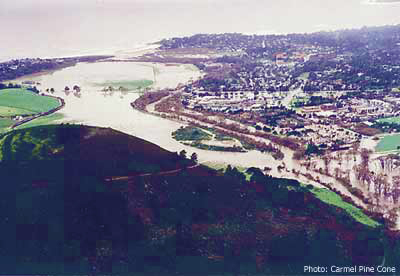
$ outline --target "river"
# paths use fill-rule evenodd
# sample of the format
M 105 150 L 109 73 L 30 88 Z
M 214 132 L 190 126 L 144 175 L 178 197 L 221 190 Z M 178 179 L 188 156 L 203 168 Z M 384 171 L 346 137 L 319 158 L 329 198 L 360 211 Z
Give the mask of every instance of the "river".
M 332 177 L 311 170 L 292 159 L 293 151 L 285 148 L 280 148 L 285 156 L 283 160 L 276 160 L 269 154 L 256 151 L 251 151 L 244 153 L 220 152 L 202 150 L 183 145 L 172 138 L 171 133 L 184 124 L 131 109 L 130 103 L 139 97 L 139 93 L 117 92 L 102 92 L 103 86 L 97 84 L 113 81 L 121 82 L 145 79 L 157 81 L 152 87 L 163 88 L 175 88 L 178 84 L 201 78 L 201 72 L 188 65 L 170 65 L 151 63 L 117 62 L 99 62 L 95 63 L 80 63 L 75 66 L 52 72 L 21 78 L 17 82 L 28 80 L 42 83 L 39 87 L 43 92 L 48 88 L 55 88 L 55 95 L 65 99 L 66 107 L 57 112 L 64 115 L 62 122 L 78 123 L 95 126 L 108 127 L 127 133 L 151 142 L 173 152 L 178 152 L 184 149 L 189 155 L 196 151 L 200 163 L 207 162 L 229 164 L 246 168 L 250 167 L 271 168 L 270 174 L 276 177 L 285 177 L 299 180 L 304 183 L 321 186 L 318 182 L 308 179 L 303 175 L 311 173 L 314 178 L 325 184 L 335 188 L 345 195 L 351 196 L 358 205 L 365 206 L 360 200 L 350 194 L 346 187 Z M 337 165 L 343 171 L 352 169 L 354 164 L 348 165 L 344 161 L 339 165 L 332 160 L 329 165 L 331 175 L 335 174 L 334 170 Z M 73 87 L 75 85 L 81 86 L 80 94 L 64 91 L 65 86 Z M 314 160 L 314 169 L 326 167 L 321 160 Z M 279 165 L 284 165 L 284 169 L 278 170 Z
M 171 133 L 177 129 L 183 124 L 138 111 L 131 108 L 130 103 L 139 97 L 139 93 L 115 92 L 102 92 L 102 87 L 95 84 L 101 82 L 146 79 L 153 79 L 154 67 L 157 73 L 155 87 L 162 88 L 168 87 L 173 88 L 192 79 L 196 79 L 201 76 L 200 72 L 187 65 L 166 66 L 162 64 L 148 64 L 128 62 L 100 62 L 98 63 L 80 63 L 73 67 L 38 75 L 19 78 L 16 82 L 29 80 L 42 83 L 39 87 L 43 92 L 48 88 L 54 88 L 55 92 L 53 95 L 65 98 L 66 107 L 58 112 L 64 115 L 63 122 L 81 123 L 94 126 L 109 127 L 141 138 L 156 144 L 170 151 L 180 151 L 184 149 L 190 154 L 195 151 L 198 155 L 200 162 L 209 162 L 224 163 L 244 167 L 256 166 L 262 168 L 266 166 L 276 168 L 277 162 L 268 154 L 264 154 L 257 151 L 252 151 L 245 153 L 238 153 L 207 151 L 193 148 L 183 145 L 172 138 Z M 82 93 L 64 92 L 65 85 L 71 87 L 79 85 Z

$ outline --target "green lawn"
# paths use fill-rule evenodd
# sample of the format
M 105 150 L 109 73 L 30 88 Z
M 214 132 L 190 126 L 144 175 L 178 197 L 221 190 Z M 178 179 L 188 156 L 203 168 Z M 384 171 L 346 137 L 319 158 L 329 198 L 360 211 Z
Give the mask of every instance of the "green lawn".
M 317 198 L 324 202 L 329 204 L 343 209 L 349 214 L 356 220 L 364 224 L 372 227 L 376 227 L 380 225 L 380 224 L 363 213 L 362 210 L 356 207 L 349 203 L 343 201 L 341 197 L 334 192 L 327 189 L 321 188 L 315 188 L 310 190 Z
M 21 129 L 26 128 L 43 125 L 55 124 L 56 123 L 55 121 L 63 119 L 64 117 L 62 114 L 58 113 L 53 113 L 53 114 L 46 116 L 40 117 L 29 122 L 21 125 L 16 128 L 17 129 Z
M 10 119 L 2 118 L 0 118 L 0 134 L 5 132 L 8 131 L 8 127 L 9 127 L 15 123 L 16 122 Z
M 376 149 L 378 152 L 382 152 L 389 151 L 398 150 L 398 147 L 400 147 L 400 134 L 395 134 L 397 135 L 389 135 L 384 137 L 378 144 L 376 148 Z
M 1 116 L 5 116 L 10 117 L 8 116 L 23 115 L 25 114 L 28 115 L 36 113 L 30 110 L 18 108 L 6 106 L 0 106 L 0 114 Z M 2 103 L 2 102 L 0 103 L 1 105 Z
M 400 124 L 400 117 L 392 117 L 388 118 L 377 120 L 378 122 L 382 122 L 391 123 Z
M 2 116 L 9 116 L 21 114 L 21 113 L 26 114 L 26 113 L 31 114 L 42 112 L 45 112 L 58 106 L 59 106 L 59 101 L 56 99 L 50 97 L 40 96 L 30 91 L 23 89 L 5 89 L 0 91 L 0 107 L 1 105 L 0 114 Z M 12 114 L 13 111 L 17 113 Z
M 125 90 L 129 91 L 136 90 L 140 88 L 142 89 L 151 86 L 154 82 L 151 80 L 142 79 L 144 80 L 140 80 L 112 81 L 107 81 L 103 83 L 98 83 L 94 84 L 97 86 L 106 87 L 113 87 L 113 89 L 117 90 L 121 87 Z

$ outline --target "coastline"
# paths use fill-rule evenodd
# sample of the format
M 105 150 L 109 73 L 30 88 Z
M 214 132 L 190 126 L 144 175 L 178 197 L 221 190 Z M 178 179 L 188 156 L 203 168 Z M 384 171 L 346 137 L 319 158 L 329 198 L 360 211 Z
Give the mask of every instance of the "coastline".
M 72 67 L 80 63 L 85 62 L 90 63 L 97 62 L 111 57 L 113 56 L 103 56 L 93 55 L 89 56 L 85 56 L 73 57 L 68 57 L 49 59 L 41 59 L 33 61 L 34 59 L 13 60 L 6 62 L 0 64 L 3 68 L 3 74 L 13 74 L 13 77 L 9 78 L 5 77 L 4 75 L 0 75 L 0 82 L 11 82 L 20 79 L 24 77 L 34 77 L 38 74 L 39 76 L 45 74 L 61 70 L 65 68 Z M 22 72 L 18 71 L 21 63 L 23 64 Z M 10 73 L 10 68 L 12 69 L 12 73 Z M 25 73 L 28 69 L 29 73 Z M 17 63 L 17 65 L 13 64 Z M 41 68 L 46 67 L 48 68 Z M 9 66 L 9 68 L 6 67 Z

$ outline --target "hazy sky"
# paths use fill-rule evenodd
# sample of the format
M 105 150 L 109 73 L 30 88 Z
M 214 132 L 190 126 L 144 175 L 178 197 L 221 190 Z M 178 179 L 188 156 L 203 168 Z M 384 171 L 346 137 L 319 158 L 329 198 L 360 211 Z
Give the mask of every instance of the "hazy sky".
M 98 52 L 134 47 L 138 44 L 172 36 L 179 36 L 200 33 L 238 32 L 247 33 L 279 33 L 308 32 L 377 25 L 400 24 L 400 2 L 391 0 L 194 0 L 0 0 L 0 59 L 5 57 L 26 55 L 30 56 L 61 55 L 94 51 Z

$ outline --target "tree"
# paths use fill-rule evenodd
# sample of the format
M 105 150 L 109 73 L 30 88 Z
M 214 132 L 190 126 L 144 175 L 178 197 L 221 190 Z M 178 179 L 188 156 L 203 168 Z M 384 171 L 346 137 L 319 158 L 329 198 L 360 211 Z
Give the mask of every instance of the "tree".
M 191 161 L 193 161 L 195 163 L 199 162 L 198 161 L 198 157 L 196 153 L 194 152 L 191 156 Z
M 179 156 L 184 159 L 186 159 L 186 154 L 188 153 L 184 150 L 183 150 L 179 152 Z
M 30 91 L 31 91 L 35 93 L 39 93 L 39 91 L 35 85 L 34 87 L 30 87 L 26 89 Z
M 80 92 L 81 90 L 79 86 L 78 85 L 74 85 L 73 88 L 74 91 L 76 92 Z
M 316 145 L 311 142 L 311 143 L 308 144 L 305 152 L 306 155 L 316 154 L 320 154 L 321 153 L 320 149 Z

